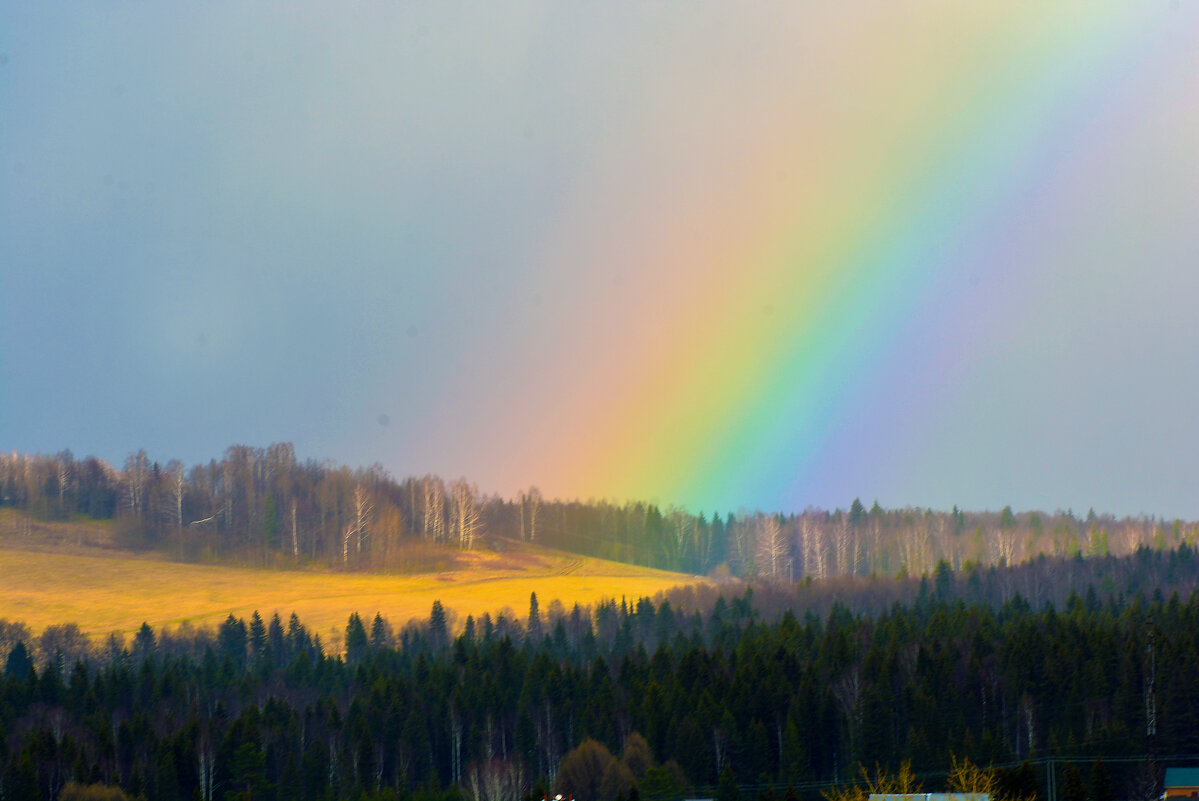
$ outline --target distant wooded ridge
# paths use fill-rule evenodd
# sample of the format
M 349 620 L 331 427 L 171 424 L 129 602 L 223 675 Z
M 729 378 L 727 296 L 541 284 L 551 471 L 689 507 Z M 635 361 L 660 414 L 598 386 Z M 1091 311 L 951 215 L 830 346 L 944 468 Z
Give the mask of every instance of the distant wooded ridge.
M 470 549 L 516 540 L 629 563 L 701 575 L 726 574 L 749 579 L 931 574 L 942 561 L 955 570 L 974 565 L 1014 565 L 1045 555 L 1051 557 L 1125 555 L 1144 547 L 1160 550 L 1194 544 L 1197 523 L 1066 512 L 964 512 L 914 508 L 886 509 L 854 500 L 845 511 L 812 509 L 790 514 L 747 511 L 707 514 L 647 503 L 545 499 L 535 486 L 510 499 L 481 493 L 465 479 L 450 481 L 430 475 L 395 480 L 380 465 L 356 469 L 326 461 L 298 461 L 291 443 L 275 443 L 266 448 L 231 445 L 221 459 L 188 468 L 176 459 L 161 464 L 140 450 L 130 455 L 121 470 L 93 456 L 78 461 L 69 450 L 52 455 L 0 454 L 0 505 L 20 510 L 28 521 L 111 520 L 114 541 L 123 548 L 160 550 L 182 560 L 228 561 L 283 566 L 308 564 L 348 570 L 397 570 L 411 564 L 413 547 L 425 544 Z M 20 519 L 7 532 L 20 533 Z

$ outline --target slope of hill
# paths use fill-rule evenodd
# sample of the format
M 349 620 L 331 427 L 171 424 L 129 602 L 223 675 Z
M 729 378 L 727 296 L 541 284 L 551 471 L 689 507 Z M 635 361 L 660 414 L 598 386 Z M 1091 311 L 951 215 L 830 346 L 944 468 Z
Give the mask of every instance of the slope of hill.
M 145 621 L 157 628 L 188 622 L 197 626 L 214 626 L 231 613 L 246 618 L 256 609 L 265 617 L 277 611 L 285 620 L 294 610 L 311 630 L 328 639 L 342 631 L 352 611 L 369 618 L 378 612 L 398 627 L 414 617 L 427 617 L 434 600 L 440 600 L 453 622 L 486 612 L 526 617 L 531 593 L 536 593 L 543 611 L 557 599 L 568 609 L 574 604 L 592 604 L 604 598 L 649 596 L 674 586 L 702 581 L 694 577 L 524 546 L 501 552 L 486 550 L 455 554 L 455 564 L 440 571 L 409 575 L 386 575 L 321 571 L 269 570 L 217 565 L 186 564 L 95 547 L 55 545 L 43 538 L 30 537 L 29 548 L 15 547 L 11 536 L 0 548 L 0 618 L 25 621 L 35 632 L 48 625 L 75 622 L 89 635 L 130 634 Z
M 52 455 L 0 453 L 0 537 L 43 534 L 79 546 L 91 541 L 193 562 L 298 568 L 319 565 L 339 571 L 419 572 L 428 569 L 426 549 L 468 551 L 498 539 L 533 543 L 583 555 L 699 575 L 722 570 L 746 579 L 825 579 L 837 576 L 918 576 L 932 573 L 943 559 L 956 571 L 975 565 L 1014 565 L 1040 558 L 1124 556 L 1146 546 L 1159 551 L 1199 543 L 1199 522 L 1064 511 L 977 511 L 868 507 L 856 498 L 846 509 L 706 513 L 643 501 L 551 499 L 532 487 L 509 498 L 483 493 L 465 479 L 446 481 L 434 475 L 396 479 L 377 466 L 354 468 L 325 460 L 298 460 L 293 446 L 285 441 L 262 448 L 233 444 L 221 457 L 189 468 L 177 460 L 153 461 L 143 449 L 131 454 L 121 470 L 92 456 L 79 461 L 67 451 Z

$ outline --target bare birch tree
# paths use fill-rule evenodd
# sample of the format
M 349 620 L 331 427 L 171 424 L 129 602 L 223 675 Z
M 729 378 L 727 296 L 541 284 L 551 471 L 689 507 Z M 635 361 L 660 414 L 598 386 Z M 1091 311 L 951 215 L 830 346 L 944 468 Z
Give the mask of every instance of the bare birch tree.
M 526 494 L 522 494 L 522 536 L 524 531 L 525 514 L 527 513 L 528 529 L 528 541 L 536 541 L 537 523 L 542 503 L 541 491 L 535 487 L 530 487 Z
M 202 801 L 212 801 L 214 793 L 215 766 L 216 748 L 211 735 L 205 727 L 197 738 L 196 745 L 197 770 L 199 783 L 199 794 Z
M 761 568 L 768 575 L 775 578 L 779 577 L 786 570 L 787 554 L 786 539 L 783 535 L 782 527 L 777 517 L 773 515 L 759 515 L 757 521 L 757 531 L 758 551 Z
M 422 480 L 424 515 L 423 516 L 423 529 L 425 538 L 440 542 L 445 540 L 445 496 L 443 484 L 440 479 L 432 476 L 425 476 Z
M 869 516 L 870 546 L 867 555 L 867 572 L 872 573 L 876 572 L 882 565 L 882 511 L 876 503 L 872 508 Z
M 676 566 L 683 556 L 691 539 L 692 524 L 693 518 L 680 509 L 672 509 L 670 516 L 670 530 L 672 537 L 671 542 L 674 552 L 674 556 Z
M 843 575 L 849 572 L 849 564 L 853 535 L 853 530 L 849 523 L 848 516 L 844 514 L 840 514 L 835 524 L 834 533 L 835 557 L 835 570 L 837 574 Z
M 135 454 L 131 454 L 127 459 L 123 476 L 126 486 L 126 501 L 129 509 L 135 515 L 140 516 L 144 509 L 146 487 L 149 471 L 149 462 L 145 449 L 140 449 Z
M 369 534 L 369 529 L 374 508 L 366 489 L 361 483 L 356 483 L 354 489 L 354 516 L 343 531 L 342 538 L 342 555 L 343 565 L 348 565 L 351 541 L 355 543 L 355 552 L 356 556 L 361 554 L 364 541 Z
M 293 558 L 298 561 L 299 557 L 298 526 L 297 528 L 297 502 L 294 496 L 291 500 L 291 540 L 292 544 Z
M 802 545 L 805 574 L 820 579 L 828 577 L 829 571 L 826 527 L 821 525 L 815 518 L 816 512 L 810 509 L 801 516 L 800 525 L 800 534 Z
M 735 552 L 742 576 L 750 579 L 755 576 L 757 569 L 755 561 L 755 534 L 753 522 L 746 515 L 742 514 L 736 519 L 732 530 Z
M 459 547 L 469 550 L 473 548 L 480 521 L 480 513 L 475 498 L 475 492 L 465 479 L 460 479 L 452 486 L 453 522 L 455 534 Z
M 360 484 L 355 484 L 354 497 L 355 511 L 354 526 L 356 534 L 356 552 L 361 555 L 364 540 L 369 534 L 369 528 L 374 510 L 374 506 L 366 489 Z
M 993 535 L 994 539 L 995 563 L 1009 565 L 1013 564 L 1018 533 L 1014 528 L 1007 528 L 1001 527 Z
M 472 763 L 467 773 L 467 790 L 471 801 L 516 801 L 523 796 L 526 784 L 523 764 L 517 759 L 490 758 L 481 762 Z
M 73 477 L 74 463 L 73 454 L 68 450 L 64 450 L 55 457 L 58 498 L 61 510 L 66 493 L 70 491 Z
M 170 507 L 168 511 L 172 523 L 176 529 L 182 529 L 182 501 L 187 487 L 187 483 L 184 476 L 184 466 L 179 460 L 171 460 L 166 467 L 165 473 L 168 479 L 167 486 Z

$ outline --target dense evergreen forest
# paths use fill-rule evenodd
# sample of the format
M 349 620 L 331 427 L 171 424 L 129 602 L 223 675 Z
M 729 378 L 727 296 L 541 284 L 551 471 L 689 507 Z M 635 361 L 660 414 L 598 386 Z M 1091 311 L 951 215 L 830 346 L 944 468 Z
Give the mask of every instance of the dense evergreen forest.
M 385 619 L 349 618 L 340 654 L 327 653 L 298 619 L 228 619 L 216 632 L 143 628 L 132 641 L 97 649 L 61 630 L 35 639 L 18 624 L 0 623 L 0 642 L 7 654 L 0 690 L 0 799 L 100 798 L 101 786 L 150 799 L 423 799 L 507 801 L 560 791 L 582 799 L 666 800 L 711 793 L 722 801 L 818 798 L 818 790 L 854 778 L 863 764 L 894 772 L 905 759 L 928 789 L 941 789 L 952 758 L 1011 767 L 1002 775 L 1012 797 L 1046 796 L 1046 757 L 1058 757 L 1055 797 L 1067 801 L 1153 798 L 1162 765 L 1199 752 L 1199 720 L 1193 671 L 1199 657 L 1199 593 L 1181 597 L 1173 588 L 1193 586 L 1197 555 L 1185 546 L 1168 554 L 1144 549 L 1125 559 L 1066 559 L 1050 567 L 1057 576 L 1074 564 L 1077 579 L 1121 576 L 1120 588 L 1066 591 L 1064 602 L 1035 606 L 1017 592 L 998 604 L 985 600 L 1007 580 L 999 568 L 954 575 L 947 566 L 913 585 L 914 598 L 887 605 L 886 596 L 909 581 L 851 579 L 837 591 L 855 603 L 827 600 L 827 611 L 812 609 L 805 594 L 822 583 L 690 589 L 662 598 L 606 603 L 595 609 L 540 608 L 534 596 L 523 620 L 486 616 L 452 632 L 438 603 L 427 620 L 395 632 Z M 853 611 L 853 605 L 883 607 L 875 613 Z
M 262 448 L 234 445 L 218 460 L 188 468 L 175 459 L 162 464 L 141 451 L 130 455 L 120 470 L 92 456 L 78 461 L 68 450 L 54 455 L 0 454 L 0 504 L 22 511 L 25 520 L 112 519 L 118 545 L 159 550 L 181 559 L 287 566 L 310 564 L 346 570 L 417 571 L 431 564 L 430 547 L 482 548 L 500 539 L 529 541 L 578 553 L 701 575 L 723 572 L 746 578 L 822 579 L 834 576 L 921 575 L 932 572 L 942 559 L 955 570 L 974 564 L 1011 566 L 1040 556 L 1127 555 L 1144 545 L 1158 550 L 1195 543 L 1195 523 L 1071 513 L 937 511 L 916 508 L 888 510 L 854 501 L 844 510 L 809 509 L 795 515 L 747 511 L 695 512 L 640 502 L 549 500 L 534 487 L 511 499 L 483 494 L 465 480 L 447 481 L 434 476 L 396 480 L 378 466 L 357 470 L 327 462 L 299 461 L 289 442 Z M 21 533 L 18 519 L 10 533 Z
M 860 777 L 863 764 L 888 773 L 909 764 L 926 789 L 944 789 L 946 768 L 958 757 L 996 766 L 1003 797 L 1065 801 L 1155 798 L 1162 765 L 1199 760 L 1198 699 L 1190 673 L 1199 655 L 1199 576 L 1193 523 L 1072 513 L 887 510 L 855 501 L 842 511 L 700 513 L 634 502 L 548 500 L 533 487 L 511 500 L 483 494 L 464 480 L 394 479 L 377 466 L 365 470 L 298 459 L 286 442 L 263 449 L 235 446 L 205 466 L 155 462 L 139 450 L 119 470 L 92 456 L 0 454 L 0 499 L 9 538 L 29 535 L 35 521 L 107 520 L 117 546 L 162 551 L 177 559 L 356 570 L 419 571 L 454 549 L 499 548 L 514 540 L 720 579 L 656 597 L 569 610 L 531 598 L 526 617 L 485 616 L 452 630 L 439 603 L 426 621 L 396 630 L 386 620 L 351 617 L 339 642 L 323 643 L 297 619 L 228 619 L 215 632 L 181 627 L 94 642 L 68 621 L 35 634 L 19 622 L 0 619 L 0 799 L 383 799 L 505 801 L 566 793 L 585 801 L 674 801 L 690 793 L 731 801 L 808 801 Z

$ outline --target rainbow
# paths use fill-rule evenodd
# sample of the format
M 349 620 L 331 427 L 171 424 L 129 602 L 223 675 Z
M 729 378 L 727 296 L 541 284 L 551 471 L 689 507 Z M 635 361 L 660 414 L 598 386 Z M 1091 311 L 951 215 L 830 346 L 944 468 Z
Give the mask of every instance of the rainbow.
M 600 4 L 530 3 L 520 9 L 384 3 L 347 15 L 338 4 L 310 3 L 286 18 L 259 4 L 189 5 L 127 19 L 105 5 L 10 4 L 18 36 L 0 54 L 0 186 L 0 447 L 36 452 L 67 446 L 120 464 L 132 448 L 194 464 L 230 442 L 292 441 L 302 456 L 384 466 L 395 475 L 467 476 L 484 492 L 510 496 L 536 485 L 545 497 L 653 501 L 701 512 L 845 506 L 856 496 L 888 506 L 1076 508 L 1193 515 L 1199 449 L 1189 403 L 1199 391 L 1199 338 L 1193 328 L 1199 246 L 1199 1 L 769 0 L 760 3 L 612 1 Z
M 803 508 L 824 471 L 843 461 L 888 463 L 886 435 L 869 424 L 882 411 L 917 432 L 956 402 L 954 386 L 983 337 L 1013 335 L 1008 326 L 1026 312 L 1003 288 L 1006 283 L 1035 293 L 1038 285 L 1027 250 L 1042 254 L 1078 247 L 1064 234 L 1036 229 L 1045 204 L 1059 209 L 1092 190 L 1073 158 L 1121 146 L 1152 82 L 1184 56 L 1195 20 L 1164 8 L 1145 15 L 1124 4 L 876 4 L 868 16 L 834 5 L 795 48 L 794 80 L 815 83 L 807 103 L 762 112 L 768 124 L 744 136 L 721 132 L 734 143 L 720 159 L 735 166 L 678 192 L 655 241 L 628 246 L 662 264 L 668 301 L 611 346 L 630 357 L 614 386 L 585 398 L 587 424 L 568 437 L 561 486 L 583 495 L 621 499 L 647 496 L 696 508 L 736 507 L 747 498 L 773 498 L 786 508 Z M 922 373 L 927 397 L 895 397 L 887 389 L 904 370 Z M 828 82 L 811 82 L 802 72 L 825 70 Z

